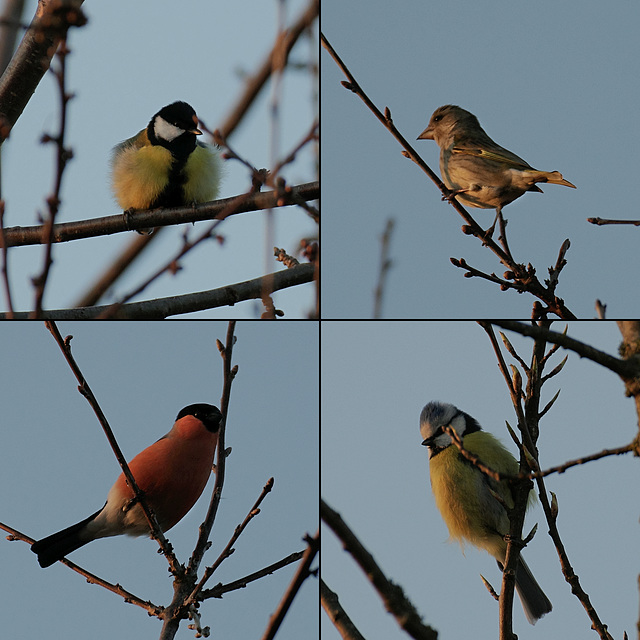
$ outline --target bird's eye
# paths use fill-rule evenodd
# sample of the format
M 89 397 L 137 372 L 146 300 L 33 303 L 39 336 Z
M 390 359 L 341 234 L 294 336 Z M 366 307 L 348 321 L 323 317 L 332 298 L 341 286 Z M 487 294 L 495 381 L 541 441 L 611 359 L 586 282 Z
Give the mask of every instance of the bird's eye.
M 439 115 L 434 117 L 434 121 L 437 122 L 441 120 L 443 116 L 441 115 Z

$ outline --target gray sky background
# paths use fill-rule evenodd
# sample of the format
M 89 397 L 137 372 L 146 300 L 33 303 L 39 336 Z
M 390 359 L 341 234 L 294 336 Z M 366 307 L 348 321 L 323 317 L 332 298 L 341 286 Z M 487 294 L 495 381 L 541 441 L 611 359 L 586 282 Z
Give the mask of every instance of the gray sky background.
M 501 576 L 492 557 L 467 545 L 464 556 L 456 543 L 447 544 L 448 532 L 435 506 L 429 482 L 427 449 L 420 444 L 419 413 L 428 400 L 449 401 L 472 415 L 512 451 L 516 451 L 505 427 L 505 420 L 515 427 L 516 417 L 487 334 L 473 322 L 383 322 L 365 323 L 322 323 L 322 495 L 356 533 L 389 578 L 402 587 L 426 622 L 434 626 L 443 638 L 477 638 L 483 640 L 498 637 L 498 608 L 479 579 L 480 572 L 499 590 Z M 570 558 L 584 588 L 614 638 L 621 638 L 624 629 L 632 636 L 638 617 L 638 477 L 637 460 L 629 454 L 594 462 L 546 478 L 546 488 L 557 495 L 559 507 L 558 527 Z M 619 378 L 593 363 L 571 354 L 563 372 L 543 386 L 544 404 L 561 388 L 559 399 L 542 421 L 538 447 L 543 468 L 630 442 L 637 433 L 637 416 Z M 539 638 L 594 639 L 588 618 L 563 577 L 540 505 L 530 510 L 525 526 L 527 532 L 538 522 L 537 535 L 524 551 L 526 561 L 555 608 L 534 627 L 527 623 L 518 600 L 514 604 L 514 629 L 520 640 Z M 327 527 L 323 527 L 323 579 L 338 593 L 341 603 L 367 640 L 399 640 L 407 637 L 385 610 L 364 576 Z M 620 336 L 614 323 L 569 323 L 569 335 L 615 356 Z M 525 361 L 530 362 L 531 342 L 509 333 L 511 341 Z M 328 640 L 339 638 L 332 624 L 322 615 L 322 637 Z M 554 356 L 548 372 L 567 354 L 562 349 Z
M 572 244 L 557 293 L 578 317 L 593 318 L 596 297 L 608 304 L 609 317 L 629 317 L 638 313 L 638 295 L 629 295 L 629 281 L 640 269 L 637 227 L 597 227 L 585 222 L 588 217 L 639 219 L 634 190 L 639 165 L 636 78 L 640 46 L 637 36 L 640 6 L 618 0 L 604 4 L 591 0 L 569 3 L 453 0 L 445 3 L 402 0 L 391 7 L 381 0 L 326 1 L 323 5 L 322 31 L 381 112 L 388 105 L 397 128 L 437 174 L 439 150 L 434 141 L 416 141 L 436 107 L 455 103 L 474 113 L 490 136 L 540 170 L 559 170 L 578 190 L 552 185 L 542 186 L 544 194 L 527 194 L 505 208 L 510 246 L 517 261 L 534 264 L 541 282 L 555 263 L 563 241 L 568 237 Z M 461 234 L 462 219 L 418 167 L 401 155 L 401 147 L 358 97 L 339 85 L 345 77 L 325 50 L 321 51 L 322 76 L 324 221 L 323 317 L 346 318 L 371 317 L 379 263 L 380 237 L 390 216 L 396 220 L 390 255 L 394 265 L 388 279 L 383 318 L 529 317 L 533 299 L 477 279 L 468 279 L 448 259 L 464 257 L 468 263 L 486 272 L 502 275 L 504 267 L 477 239 Z M 493 220 L 494 210 L 469 209 L 476 220 L 487 228 Z
M 69 31 L 68 90 L 77 96 L 69 103 L 67 141 L 75 155 L 64 173 L 60 222 L 118 214 L 109 186 L 109 163 L 112 146 L 142 130 L 160 108 L 176 100 L 188 101 L 211 130 L 218 128 L 244 89 L 244 74 L 256 72 L 273 45 L 277 33 L 278 3 L 245 0 L 224 4 L 198 0 L 180 3 L 139 0 L 135 2 L 87 2 L 82 6 L 90 21 L 84 28 Z M 295 254 L 300 238 L 317 233 L 317 227 L 304 212 L 288 206 L 275 214 L 274 242 L 265 247 L 265 214 L 258 212 L 233 216 L 218 228 L 227 240 L 223 246 L 213 241 L 195 249 L 183 262 L 183 270 L 175 277 L 166 275 L 145 291 L 144 299 L 205 290 L 259 277 L 265 273 L 265 251 L 272 255 L 274 243 Z M 54 147 L 39 143 L 43 132 L 58 132 L 59 100 L 53 75 L 46 74 L 3 148 L 3 196 L 6 201 L 5 226 L 29 226 L 37 223 L 37 212 L 42 210 L 54 180 Z M 73 242 L 54 248 L 54 267 L 44 304 L 49 309 L 70 305 L 136 235 L 131 233 Z M 286 72 L 280 104 L 280 157 L 289 153 L 307 133 L 316 114 L 317 86 L 306 71 Z M 256 167 L 270 167 L 270 110 L 271 88 L 269 83 L 229 142 Z M 182 245 L 182 227 L 167 231 L 117 286 L 115 294 L 128 292 L 167 261 Z M 16 310 L 30 309 L 34 301 L 30 278 L 41 270 L 42 248 L 28 247 L 9 251 Z M 314 300 L 313 287 L 307 285 L 274 295 L 289 318 L 305 317 Z M 245 168 L 236 162 L 226 162 L 219 198 L 245 193 L 252 184 Z M 282 172 L 289 183 L 296 184 L 317 179 L 311 146 Z M 262 305 L 248 302 L 200 314 L 200 318 L 256 318 Z M 317 61 L 317 38 L 312 46 L 303 36 L 291 55 L 295 62 Z M 290 24 L 308 3 L 304 0 L 289 0 L 284 6 L 286 24 Z M 269 273 L 284 268 L 270 256 Z M 32 16 L 37 2 L 29 0 L 27 15 Z M 188 228 L 196 235 L 206 222 Z
M 315 534 L 318 524 L 318 396 L 317 327 L 315 323 L 243 323 L 237 324 L 234 361 L 240 369 L 233 386 L 225 446 L 233 448 L 227 461 L 225 486 L 206 561 L 213 563 L 272 475 L 276 484 L 257 515 L 235 545 L 236 552 L 224 562 L 209 586 L 237 579 L 304 548 L 303 535 Z M 100 427 L 53 338 L 40 322 L 2 324 L 3 357 L 0 363 L 3 415 L 2 444 L 0 451 L 2 521 L 37 539 L 84 519 L 102 506 L 120 469 Z M 222 363 L 214 339 L 225 340 L 227 323 L 116 323 L 59 323 L 62 335 L 72 334 L 74 355 L 98 399 L 128 460 L 168 432 L 181 408 L 196 401 L 219 405 L 222 388 Z M 3 638 L 153 638 L 159 635 L 160 623 L 138 607 L 125 604 L 120 597 L 90 584 L 60 563 L 42 570 L 25 542 L 9 542 L 2 537 L 0 544 Z M 173 592 L 166 561 L 156 553 L 158 544 L 149 539 L 120 536 L 95 541 L 70 555 L 81 566 L 157 604 L 168 604 Z M 271 576 L 201 606 L 202 622 L 212 628 L 212 637 L 259 638 L 297 568 L 293 564 Z M 306 581 L 279 636 L 293 640 L 309 636 L 318 627 L 317 580 Z M 214 476 L 191 512 L 167 534 L 183 563 L 195 544 L 197 529 L 206 513 Z M 193 638 L 194 633 L 182 624 L 177 638 Z

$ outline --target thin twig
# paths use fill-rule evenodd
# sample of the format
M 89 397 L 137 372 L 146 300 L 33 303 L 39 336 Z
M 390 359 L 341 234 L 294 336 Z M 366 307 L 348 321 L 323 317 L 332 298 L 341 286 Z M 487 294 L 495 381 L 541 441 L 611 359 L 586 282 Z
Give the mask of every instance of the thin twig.
M 273 487 L 274 479 L 270 478 L 265 485 L 259 497 L 251 508 L 243 521 L 235 528 L 234 532 L 229 541 L 214 563 L 206 568 L 202 577 L 187 599 L 185 601 L 184 606 L 188 607 L 196 602 L 200 598 L 200 594 L 205 584 L 226 558 L 230 557 L 235 551 L 233 547 L 239 537 L 246 528 L 251 520 L 260 513 L 259 506 Z
M 378 282 L 375 289 L 373 318 L 377 319 L 381 318 L 384 289 L 386 278 L 392 265 L 392 261 L 389 257 L 390 246 L 390 242 L 395 222 L 393 218 L 389 218 L 386 223 L 385 229 L 381 238 L 381 248 L 380 265 L 378 278 Z
M 523 414 L 520 395 L 514 387 L 513 380 L 508 374 L 492 328 L 489 323 L 480 323 L 491 338 L 497 353 L 501 369 L 511 393 L 522 437 L 520 465 L 520 474 L 534 477 L 538 490 L 539 497 L 549 528 L 549 534 L 555 545 L 565 579 L 571 586 L 572 592 L 579 599 L 591 621 L 593 627 L 603 640 L 611 640 L 607 627 L 601 620 L 581 584 L 571 565 L 557 527 L 558 507 L 554 497 L 554 507 L 550 504 L 542 473 L 529 474 L 528 468 L 540 469 L 536 444 L 539 432 L 539 421 L 542 414 L 539 407 L 544 367 L 553 348 L 546 353 L 548 333 L 551 322 L 546 320 L 530 328 L 542 330 L 535 337 L 532 352 L 531 363 L 527 370 L 527 383 Z M 513 546 L 523 544 L 520 540 L 527 495 L 523 494 L 527 486 L 516 483 L 514 501 L 519 510 L 517 514 L 512 511 L 510 515 L 510 534 L 507 544 L 507 553 L 503 577 L 503 593 L 508 584 L 509 591 L 501 595 L 501 640 L 512 640 L 511 611 L 505 611 L 506 603 L 503 598 L 512 596 L 512 583 L 517 567 L 517 558 L 520 549 Z
M 205 519 L 199 530 L 199 536 L 193 552 L 188 564 L 188 571 L 192 573 L 197 572 L 208 543 L 219 505 L 225 480 L 226 460 L 228 453 L 225 448 L 226 421 L 230 400 L 232 385 L 238 370 L 232 363 L 233 350 L 236 340 L 235 333 L 236 321 L 229 321 L 226 337 L 224 346 L 218 339 L 216 343 L 223 363 L 223 387 L 221 401 L 221 410 L 224 416 L 219 434 L 216 467 L 216 478 L 212 495 Z
M 246 587 L 248 583 L 252 582 L 271 574 L 282 568 L 300 560 L 304 556 L 304 551 L 300 551 L 293 553 L 279 561 L 271 564 L 258 571 L 252 573 L 226 584 L 220 584 L 210 589 L 202 590 L 197 599 L 202 600 L 213 598 L 222 598 L 223 594 Z
M 6 315 L 7 319 L 14 319 L 14 311 L 9 274 L 8 251 L 6 242 L 4 222 L 5 204 L 5 200 L 0 200 L 0 241 L 2 257 L 2 280 L 6 303 L 6 307 L 8 311 Z
M 100 423 L 117 460 L 121 467 L 128 484 L 134 494 L 135 503 L 139 503 L 150 526 L 150 536 L 158 542 L 169 563 L 173 575 L 177 576 L 183 573 L 184 569 L 177 560 L 170 544 L 164 536 L 154 513 L 147 502 L 145 495 L 139 488 L 109 424 L 98 402 L 89 385 L 72 355 L 70 343 L 73 336 L 68 336 L 63 339 L 54 321 L 46 321 L 45 325 L 54 337 L 79 384 L 78 390 L 89 403 Z
M 86 578 L 87 582 L 101 586 L 110 591 L 123 598 L 125 602 L 138 606 L 146 610 L 151 616 L 162 617 L 164 609 L 163 607 L 144 600 L 127 590 L 118 583 L 114 584 L 109 582 L 90 572 L 66 558 L 62 558 L 60 561 L 72 570 Z M 9 540 L 21 540 L 31 545 L 35 540 L 13 528 L 0 522 L 0 528 L 12 534 L 6 538 Z
M 32 279 L 35 290 L 35 302 L 32 317 L 39 318 L 42 314 L 42 306 L 45 289 L 53 262 L 52 255 L 54 223 L 61 204 L 60 196 L 63 176 L 67 163 L 73 156 L 72 150 L 65 147 L 65 140 L 67 117 L 67 105 L 73 96 L 66 91 L 66 62 L 69 51 L 65 37 L 61 41 L 57 53 L 59 65 L 54 71 L 60 99 L 60 122 L 58 134 L 54 136 L 44 135 L 41 141 L 55 143 L 56 153 L 56 172 L 53 191 L 47 198 L 47 202 L 49 213 L 43 226 L 42 241 L 45 245 L 43 265 L 41 273 Z
M 598 226 L 605 225 L 625 225 L 640 226 L 640 220 L 633 220 L 611 219 L 605 219 L 598 217 L 591 217 L 586 219 L 588 222 Z
M 537 326 L 516 321 L 504 320 L 492 320 L 486 322 L 528 337 L 541 338 L 577 353 L 580 357 L 584 357 L 603 366 L 624 378 L 634 378 L 640 374 L 640 365 L 634 361 L 621 359 L 615 357 L 562 333 L 556 332 Z
M 436 185 L 443 194 L 443 199 L 447 200 L 467 223 L 462 229 L 463 233 L 477 237 L 493 252 L 507 269 L 504 280 L 500 281 L 494 274 L 488 275 L 476 269 L 470 268 L 464 260 L 451 259 L 453 265 L 467 269 L 469 274 L 483 277 L 500 285 L 502 290 L 513 288 L 519 291 L 526 291 L 541 301 L 545 306 L 535 301 L 532 308 L 537 317 L 543 317 L 547 314 L 553 313 L 559 317 L 573 319 L 574 315 L 566 306 L 563 299 L 555 295 L 557 280 L 549 280 L 543 285 L 535 275 L 535 269 L 530 265 L 526 266 L 516 262 L 510 252 L 506 239 L 506 222 L 499 216 L 503 248 L 490 238 L 486 237 L 485 231 L 456 199 L 454 195 L 422 159 L 395 126 L 392 119 L 390 109 L 386 107 L 383 114 L 375 105 L 358 83 L 355 78 L 325 36 L 321 33 L 322 44 L 348 79 L 341 83 L 343 87 L 356 94 L 383 125 L 403 147 L 403 155 L 418 165 Z
M 232 366 L 232 358 L 234 345 L 236 340 L 235 333 L 236 322 L 231 320 L 228 324 L 225 345 L 219 339 L 215 342 L 222 357 L 224 382 L 220 408 L 223 416 L 218 433 L 216 465 L 216 477 L 208 510 L 204 521 L 200 527 L 198 539 L 188 563 L 183 579 L 174 579 L 174 593 L 172 601 L 167 607 L 163 616 L 163 625 L 160 636 L 160 640 L 167 640 L 175 637 L 181 620 L 188 617 L 190 609 L 185 603 L 197 580 L 197 572 L 203 555 L 208 546 L 208 540 L 214 523 L 222 493 L 225 478 L 226 458 L 229 454 L 225 447 L 226 420 L 228 413 L 232 383 L 238 371 L 237 365 Z
M 306 536 L 306 541 L 308 546 L 304 553 L 299 567 L 275 612 L 271 617 L 266 630 L 262 637 L 262 640 L 272 640 L 275 636 L 283 621 L 293 601 L 305 580 L 316 572 L 311 570 L 311 565 L 315 558 L 319 550 L 320 542 L 320 534 L 318 530 L 314 537 Z

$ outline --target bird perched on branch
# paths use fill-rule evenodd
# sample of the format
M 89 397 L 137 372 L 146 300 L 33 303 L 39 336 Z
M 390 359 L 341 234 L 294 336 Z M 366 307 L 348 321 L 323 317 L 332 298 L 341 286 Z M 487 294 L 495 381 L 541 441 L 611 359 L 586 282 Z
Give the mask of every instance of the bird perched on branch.
M 471 113 L 455 105 L 444 105 L 434 112 L 427 127 L 417 138 L 434 140 L 440 148 L 440 169 L 443 182 L 452 193 L 447 197 L 457 196 L 462 203 L 479 208 L 496 208 L 496 217 L 493 224 L 485 233 L 490 238 L 503 207 L 510 203 L 528 191 L 542 192 L 537 183 L 551 183 L 577 188 L 557 171 L 552 172 L 538 171 L 521 158 L 494 142 L 481 127 L 477 118 Z
M 221 161 L 217 147 L 197 141 L 197 137 L 203 133 L 198 129 L 199 121 L 193 108 L 185 102 L 177 101 L 163 108 L 153 116 L 147 127 L 131 138 L 115 146 L 112 153 L 112 189 L 119 206 L 127 212 L 165 207 L 176 207 L 214 200 L 218 195 L 221 172 Z
M 503 569 L 507 547 L 505 536 L 509 534 L 510 524 L 506 508 L 513 508 L 514 502 L 510 484 L 505 480 L 497 481 L 481 472 L 475 464 L 463 456 L 444 427 L 451 427 L 462 440 L 463 448 L 478 457 L 485 465 L 501 474 L 518 475 L 519 465 L 513 456 L 492 434 L 485 432 L 474 418 L 450 404 L 432 401 L 423 408 L 420 418 L 420 429 L 423 440 L 422 444 L 429 447 L 429 464 L 431 484 L 436 504 L 449 531 L 451 540 L 458 540 L 462 546 L 465 540 L 477 547 L 486 550 L 497 560 L 499 567 Z M 553 609 L 551 603 L 534 578 L 520 555 L 515 575 L 516 589 L 521 600 L 526 617 L 531 624 Z M 534 498 L 532 491 L 529 498 L 529 505 Z
M 143 493 L 148 505 L 154 513 L 163 533 L 169 530 L 185 516 L 199 498 L 207 483 L 212 467 L 222 415 L 217 407 L 207 404 L 194 404 L 181 409 L 172 429 L 164 436 L 137 455 L 128 465 L 138 487 Z M 149 535 L 151 530 L 142 508 L 135 500 L 133 490 L 127 483 L 124 474 L 120 474 L 108 494 L 106 503 L 102 508 L 81 522 L 33 543 L 30 549 L 38 555 L 39 563 L 44 569 L 80 547 L 98 538 L 125 534 L 133 536 Z

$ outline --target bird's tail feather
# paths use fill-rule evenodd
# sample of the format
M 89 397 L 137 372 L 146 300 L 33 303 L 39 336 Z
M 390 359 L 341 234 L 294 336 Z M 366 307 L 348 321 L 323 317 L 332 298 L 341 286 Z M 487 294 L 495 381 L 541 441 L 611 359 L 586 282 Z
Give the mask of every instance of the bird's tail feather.
M 516 573 L 516 589 L 522 603 L 525 614 L 528 620 L 531 624 L 535 624 L 537 620 L 552 610 L 552 605 L 548 598 L 536 581 L 524 560 L 520 557 Z
M 31 550 L 38 555 L 38 561 L 41 567 L 46 568 L 75 550 L 94 539 L 86 535 L 85 526 L 100 513 L 101 509 L 84 520 L 67 528 L 42 539 L 32 544 Z

